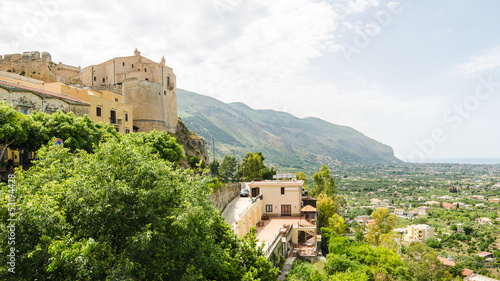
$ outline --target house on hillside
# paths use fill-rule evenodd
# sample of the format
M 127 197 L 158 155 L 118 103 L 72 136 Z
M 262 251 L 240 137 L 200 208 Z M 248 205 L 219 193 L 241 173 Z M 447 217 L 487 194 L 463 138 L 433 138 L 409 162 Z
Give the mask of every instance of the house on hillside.
M 425 206 L 419 206 L 417 209 L 417 211 L 418 215 L 422 216 L 426 216 L 427 215 L 429 211 L 429 207 Z
M 371 204 L 376 205 L 381 205 L 381 200 L 374 198 L 370 200 Z
M 452 259 L 451 257 L 447 258 L 442 257 L 438 256 L 437 258 L 447 267 L 452 267 L 456 265 L 456 264 Z
M 484 258 L 484 259 L 493 258 L 493 254 L 490 252 L 483 251 L 483 252 L 478 253 L 477 256 Z
M 492 198 L 488 200 L 490 201 L 488 202 L 493 203 L 500 203 L 500 198 Z
M 477 223 L 482 224 L 492 224 L 492 220 L 490 218 L 484 217 L 480 217 L 482 218 L 477 218 L 476 221 Z

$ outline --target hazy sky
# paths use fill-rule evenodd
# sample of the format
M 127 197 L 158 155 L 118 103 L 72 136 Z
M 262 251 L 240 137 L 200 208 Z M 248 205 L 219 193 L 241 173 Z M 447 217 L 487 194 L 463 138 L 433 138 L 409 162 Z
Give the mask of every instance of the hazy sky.
M 144 56 L 159 62 L 163 55 L 176 74 L 178 87 L 214 97 L 225 102 L 243 102 L 256 109 L 273 109 L 288 112 L 299 117 L 315 116 L 336 124 L 350 126 L 375 139 L 393 147 L 397 158 L 418 161 L 433 158 L 463 158 L 500 157 L 500 16 L 500 2 L 492 0 L 402 1 L 367 0 L 338 0 L 332 1 L 310 0 L 236 0 L 98 1 L 94 0 L 76 1 L 62 0 L 34 1 L 2 0 L 0 4 L 0 53 L 6 54 L 34 50 L 50 52 L 54 61 L 82 67 L 102 62 L 113 57 L 131 55 L 136 47 Z

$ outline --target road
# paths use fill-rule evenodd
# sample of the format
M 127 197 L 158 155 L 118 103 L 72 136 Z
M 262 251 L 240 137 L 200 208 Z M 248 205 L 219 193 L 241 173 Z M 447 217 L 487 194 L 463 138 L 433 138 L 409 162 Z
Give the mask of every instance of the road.
M 251 198 L 249 197 L 240 197 L 238 196 L 232 201 L 228 204 L 222 213 L 222 215 L 226 220 L 228 224 L 232 225 L 239 219 L 241 214 L 245 212 L 250 205 L 252 205 Z

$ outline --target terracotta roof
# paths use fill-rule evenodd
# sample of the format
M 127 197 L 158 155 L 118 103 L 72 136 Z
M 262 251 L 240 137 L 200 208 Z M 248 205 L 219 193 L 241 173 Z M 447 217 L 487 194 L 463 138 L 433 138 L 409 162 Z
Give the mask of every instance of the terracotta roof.
M 68 95 L 60 94 L 53 92 L 48 91 L 35 88 L 18 84 L 0 80 L 0 85 L 2 85 L 14 88 L 19 90 L 24 90 L 40 94 L 62 99 L 68 100 L 74 102 L 72 103 L 77 103 L 84 104 L 88 105 L 89 103 Z
M 467 277 L 471 275 L 472 273 L 473 275 L 473 270 L 472 270 L 465 268 L 464 268 L 462 272 L 462 276 L 463 275 Z
M 307 205 L 300 210 L 303 212 L 316 212 L 316 208 L 312 207 L 311 205 Z
M 450 260 L 446 258 L 440 257 L 438 255 L 438 259 L 446 266 L 454 266 L 456 265 L 454 261 L 452 260 Z
M 302 200 L 311 201 L 311 200 L 316 201 L 317 201 L 317 199 L 310 196 L 308 196 L 303 198 L 302 199 Z

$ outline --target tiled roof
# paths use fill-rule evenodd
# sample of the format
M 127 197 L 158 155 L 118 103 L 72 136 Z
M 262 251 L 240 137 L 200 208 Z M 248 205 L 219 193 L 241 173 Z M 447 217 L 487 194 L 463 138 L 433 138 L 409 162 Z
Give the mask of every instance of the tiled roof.
M 44 90 L 22 85 L 0 80 L 0 85 L 7 86 L 8 88 L 12 88 L 15 90 L 23 90 L 44 95 L 62 99 L 69 101 L 74 104 L 75 103 L 89 105 L 89 103 L 68 95 L 61 94 Z

